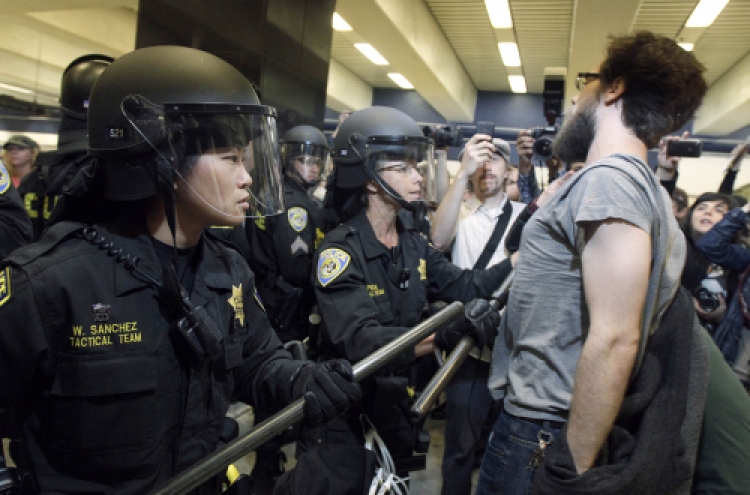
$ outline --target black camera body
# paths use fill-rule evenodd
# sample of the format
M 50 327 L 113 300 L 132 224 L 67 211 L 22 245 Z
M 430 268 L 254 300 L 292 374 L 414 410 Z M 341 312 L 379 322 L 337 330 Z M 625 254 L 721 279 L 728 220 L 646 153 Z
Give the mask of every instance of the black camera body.
M 447 146 L 454 147 L 460 147 L 463 143 L 462 137 L 460 129 L 456 127 L 452 128 L 448 126 L 424 126 L 422 129 L 424 136 L 433 139 L 435 147 L 443 147 Z
M 541 161 L 546 161 L 554 155 L 553 142 L 559 129 L 558 125 L 550 125 L 548 126 L 532 128 L 532 136 L 535 140 L 533 147 L 534 159 Z
M 720 300 L 718 296 L 704 287 L 699 287 L 694 294 L 695 299 L 697 300 L 699 305 L 702 310 L 708 312 L 712 312 L 718 309 L 720 305 Z
M 674 139 L 667 142 L 667 150 L 666 152 L 667 156 L 682 157 L 700 157 L 702 153 L 702 142 L 697 139 Z
M 554 156 L 553 142 L 559 129 L 556 124 L 557 118 L 562 115 L 562 106 L 564 99 L 565 76 L 567 72 L 564 68 L 545 68 L 544 78 L 543 99 L 543 112 L 548 125 L 532 129 L 532 136 L 535 140 L 533 147 L 534 159 L 541 162 L 546 161 Z

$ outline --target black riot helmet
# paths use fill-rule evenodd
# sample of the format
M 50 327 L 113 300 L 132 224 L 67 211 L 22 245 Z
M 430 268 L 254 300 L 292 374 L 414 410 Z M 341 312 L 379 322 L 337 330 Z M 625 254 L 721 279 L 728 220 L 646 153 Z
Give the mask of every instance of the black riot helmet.
M 232 65 L 213 55 L 196 49 L 178 46 L 154 46 L 133 51 L 115 60 L 97 81 L 91 94 L 88 119 L 89 153 L 100 161 L 104 170 L 103 195 L 110 199 L 124 201 L 140 199 L 161 193 L 163 197 L 171 192 L 175 180 L 181 179 L 208 205 L 219 211 L 218 200 L 212 204 L 214 194 L 202 195 L 191 186 L 187 179 L 201 156 L 232 150 L 251 178 L 248 216 L 261 216 L 279 213 L 284 210 L 275 119 L 276 111 L 271 107 L 261 105 L 251 83 Z M 215 174 L 213 183 L 222 178 Z
M 329 146 L 326 137 L 318 128 L 307 125 L 302 125 L 291 128 L 283 137 L 281 147 L 281 156 L 286 172 L 296 178 L 308 189 L 318 184 L 329 155 Z
M 423 177 L 424 184 L 422 201 L 433 201 L 436 195 L 433 140 L 425 136 L 419 125 L 408 115 L 394 108 L 375 106 L 354 112 L 342 123 L 335 138 L 331 154 L 335 167 L 335 187 L 348 189 L 361 187 L 369 180 L 375 181 L 380 187 L 403 207 L 412 210 L 417 206 L 407 201 L 391 188 L 379 174 L 379 170 L 396 166 L 408 171 L 410 167 L 416 168 Z
M 97 54 L 88 54 L 80 57 L 71 62 L 63 72 L 60 91 L 60 110 L 66 115 L 81 120 L 86 120 L 90 96 L 93 86 L 103 71 L 113 62 L 113 58 L 105 55 Z

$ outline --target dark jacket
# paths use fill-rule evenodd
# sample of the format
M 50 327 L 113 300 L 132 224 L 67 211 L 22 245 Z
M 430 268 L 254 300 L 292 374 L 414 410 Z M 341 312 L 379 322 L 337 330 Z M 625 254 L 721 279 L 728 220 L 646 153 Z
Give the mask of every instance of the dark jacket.
M 448 301 L 460 300 L 466 302 L 478 297 L 489 298 L 500 285 L 511 270 L 509 260 L 482 271 L 462 270 L 450 262 L 415 229 L 408 229 L 398 220 L 399 240 L 397 261 L 390 250 L 377 239 L 363 208 L 358 215 L 326 235 L 316 254 L 317 265 L 313 273 L 313 283 L 323 323 L 321 328 L 319 342 L 321 352 L 324 356 L 343 358 L 356 362 L 398 337 L 419 323 L 425 301 L 438 299 Z M 393 362 L 391 366 L 397 368 L 414 361 L 414 354 L 412 350 Z
M 166 307 L 149 279 L 162 280 L 162 266 L 147 235 L 141 231 L 114 233 L 98 226 L 96 239 L 103 237 L 112 248 L 81 238 L 83 225 L 63 221 L 50 228 L 39 242 L 16 252 L 0 266 L 7 288 L 0 300 L 0 413 L 13 408 L 21 433 L 21 468 L 34 482 L 33 491 L 119 493 L 145 493 L 215 450 L 229 402 L 239 400 L 269 412 L 290 403 L 289 379 L 299 366 L 282 348 L 255 296 L 253 275 L 237 251 L 204 235 L 201 254 L 190 299 L 194 305 L 203 307 L 220 332 L 218 357 L 209 360 L 192 358 L 185 343 L 176 333 L 170 308 Z M 137 272 L 113 255 L 116 249 L 139 259 Z
M 641 369 L 630 385 L 612 429 L 594 466 L 581 476 L 577 474 L 567 443 L 567 425 L 548 449 L 541 465 L 535 473 L 533 493 L 537 495 L 566 493 L 570 495 L 663 494 L 688 492 L 694 469 L 701 422 L 705 401 L 708 356 L 696 320 L 690 295 L 681 289 L 663 317 L 657 330 L 649 339 Z
M 309 277 L 312 269 L 312 260 L 315 250 L 323 235 L 320 229 L 320 203 L 308 195 L 306 191 L 294 178 L 284 175 L 284 188 L 285 212 L 281 215 L 248 221 L 246 229 L 252 257 L 248 259 L 251 268 L 256 275 L 259 294 L 274 327 L 283 341 L 302 340 L 308 336 L 308 318 L 314 302 L 314 296 Z
M 12 183 L 10 176 L 5 169 L 4 165 L 0 161 L 0 261 L 15 249 L 31 242 L 33 236 L 32 225 L 29 217 L 24 208 L 22 200 Z

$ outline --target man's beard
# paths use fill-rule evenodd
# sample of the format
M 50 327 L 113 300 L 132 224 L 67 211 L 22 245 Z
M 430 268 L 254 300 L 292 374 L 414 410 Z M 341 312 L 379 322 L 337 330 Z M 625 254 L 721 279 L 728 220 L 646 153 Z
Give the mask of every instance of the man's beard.
M 576 113 L 568 117 L 561 128 L 553 145 L 554 152 L 562 161 L 569 165 L 575 162 L 585 162 L 590 148 L 596 133 L 596 100 L 591 100 Z

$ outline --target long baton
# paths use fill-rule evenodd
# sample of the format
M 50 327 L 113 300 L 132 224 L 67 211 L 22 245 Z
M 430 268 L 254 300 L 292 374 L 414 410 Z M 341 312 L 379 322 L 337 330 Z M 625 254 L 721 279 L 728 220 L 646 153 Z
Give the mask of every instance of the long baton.
M 438 370 L 415 401 L 410 410 L 410 418 L 412 422 L 419 422 L 424 418 L 452 378 L 469 355 L 475 344 L 474 338 L 470 336 L 463 336 Z M 501 309 L 505 304 L 514 273 L 511 271 L 498 289 L 491 295 L 491 304 L 497 310 Z
M 244 436 L 233 441 L 223 448 L 195 464 L 152 492 L 152 495 L 169 495 L 186 492 L 197 487 L 213 476 L 225 470 L 228 465 L 256 449 L 275 436 L 304 418 L 304 399 L 300 398 L 275 415 L 260 423 Z M 396 357 L 426 338 L 440 328 L 463 316 L 463 303 L 456 301 L 383 347 L 368 356 L 353 366 L 354 381 L 358 382 L 368 377 Z

